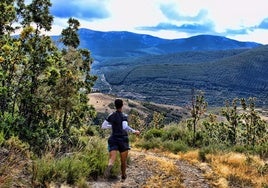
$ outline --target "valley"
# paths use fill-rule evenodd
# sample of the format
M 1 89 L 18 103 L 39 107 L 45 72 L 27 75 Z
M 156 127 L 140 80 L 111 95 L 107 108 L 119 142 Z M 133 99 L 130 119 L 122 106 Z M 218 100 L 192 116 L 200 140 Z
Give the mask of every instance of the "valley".
M 182 56 L 186 53 L 171 54 L 169 59 L 161 56 L 151 57 L 151 63 L 148 57 L 139 58 L 139 61 L 131 61 L 131 63 L 115 62 L 110 66 L 97 69 L 102 73 L 105 78 L 105 82 L 98 80 L 95 85 L 98 90 L 105 93 L 115 94 L 124 97 L 135 99 L 160 103 L 184 106 L 188 104 L 191 100 L 193 90 L 203 92 L 210 106 L 224 106 L 226 100 L 232 100 L 235 98 L 244 98 L 255 97 L 258 107 L 267 109 L 268 99 L 268 65 L 268 47 L 264 46 L 255 49 L 244 51 L 230 55 L 231 52 L 226 53 L 227 55 L 222 57 L 222 51 L 218 52 L 206 52 L 206 55 L 218 53 L 209 62 L 204 62 L 204 57 L 192 61 L 187 56 L 184 61 Z M 192 52 L 193 56 L 196 53 Z
M 137 34 L 128 32 L 102 32 L 84 29 L 80 29 L 79 32 L 81 42 L 80 47 L 89 49 L 94 60 L 91 69 L 91 74 L 95 75 L 99 78 L 95 83 L 93 90 L 108 94 L 111 94 L 132 99 L 171 105 L 186 106 L 190 103 L 193 93 L 203 93 L 209 106 L 224 106 L 227 100 L 231 101 L 235 98 L 246 98 L 255 97 L 257 108 L 268 109 L 268 46 L 252 42 L 244 42 L 232 40 L 221 36 L 201 35 L 188 38 L 168 40 L 155 37 L 148 35 Z

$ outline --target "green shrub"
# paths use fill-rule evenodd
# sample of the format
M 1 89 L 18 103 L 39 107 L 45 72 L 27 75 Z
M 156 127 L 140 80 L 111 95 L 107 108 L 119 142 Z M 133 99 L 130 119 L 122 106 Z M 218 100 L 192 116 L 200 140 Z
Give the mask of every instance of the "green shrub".
M 256 154 L 257 154 L 262 158 L 268 158 L 268 142 L 263 144 L 262 144 L 255 147 L 254 150 Z
M 59 158 L 55 158 L 50 154 L 45 155 L 41 159 L 37 159 L 34 164 L 33 178 L 37 185 L 44 185 L 51 182 L 66 182 L 71 185 L 79 183 L 83 179 L 91 178 L 95 178 L 102 175 L 107 165 L 108 159 L 108 154 L 106 145 L 105 141 L 97 137 L 88 137 L 88 141 L 84 138 L 83 142 L 87 142 L 86 146 L 85 146 L 78 152 L 66 154 Z M 115 164 L 115 168 L 118 168 L 119 164 Z
M 154 138 L 160 138 L 164 135 L 164 131 L 165 130 L 161 129 L 151 128 L 153 129 L 149 129 L 144 135 L 144 139 L 146 140 L 150 140 Z
M 149 140 L 143 139 L 141 140 L 136 144 L 137 146 L 148 150 L 149 149 L 159 148 L 163 145 L 162 144 L 161 138 L 153 138 Z
M 184 142 L 180 141 L 167 141 L 163 142 L 163 147 L 164 149 L 172 152 L 176 154 L 176 153 L 181 152 L 186 152 L 189 148 Z
M 115 109 L 115 107 L 114 103 L 109 103 L 108 106 L 110 109 Z
M 210 147 L 203 147 L 205 148 L 201 148 L 198 153 L 199 160 L 203 162 L 207 161 L 206 156 L 208 154 L 216 153 L 215 152 L 214 148 Z
M 187 133 L 183 130 L 181 126 L 177 125 L 169 125 L 171 126 L 167 126 L 164 128 L 165 132 L 163 136 L 163 140 L 171 140 L 175 141 L 180 139 L 180 140 L 184 139 Z

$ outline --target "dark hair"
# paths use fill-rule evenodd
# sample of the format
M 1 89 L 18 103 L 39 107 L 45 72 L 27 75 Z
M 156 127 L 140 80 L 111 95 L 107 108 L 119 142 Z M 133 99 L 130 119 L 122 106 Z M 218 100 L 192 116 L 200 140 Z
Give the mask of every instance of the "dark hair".
M 122 108 L 123 104 L 123 101 L 120 99 L 116 99 L 114 102 L 116 109 L 118 109 Z

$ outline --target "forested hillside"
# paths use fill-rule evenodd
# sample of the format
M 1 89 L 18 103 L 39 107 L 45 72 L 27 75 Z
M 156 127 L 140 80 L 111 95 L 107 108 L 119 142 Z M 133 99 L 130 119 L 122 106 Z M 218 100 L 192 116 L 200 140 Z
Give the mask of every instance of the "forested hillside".
M 110 83 L 114 93 L 118 92 L 124 96 L 124 91 L 137 93 L 143 96 L 148 100 L 172 104 L 184 104 L 191 99 L 191 90 L 195 89 L 204 91 L 210 105 L 223 105 L 226 99 L 232 99 L 236 97 L 254 97 L 258 98 L 258 105 L 264 105 L 268 103 L 267 99 L 268 83 L 267 65 L 268 61 L 268 46 L 264 46 L 244 51 L 231 51 L 215 53 L 211 52 L 200 52 L 190 57 L 185 57 L 186 52 L 163 57 L 153 56 L 149 61 L 147 57 L 139 59 L 137 65 L 133 62 L 121 67 L 114 70 L 112 68 L 104 72 L 106 80 Z

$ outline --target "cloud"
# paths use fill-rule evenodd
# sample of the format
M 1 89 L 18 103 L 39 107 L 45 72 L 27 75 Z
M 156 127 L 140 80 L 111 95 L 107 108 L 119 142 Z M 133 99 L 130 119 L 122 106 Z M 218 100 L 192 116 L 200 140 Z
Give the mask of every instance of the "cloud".
M 69 1 L 61 0 L 52 0 L 52 3 L 51 12 L 55 17 L 64 18 L 74 17 L 80 19 L 90 20 L 107 18 L 109 15 L 109 11 L 106 9 L 105 4 L 106 0 L 101 1 L 95 0 L 72 0 L 74 1 L 68 0 Z
M 143 30 L 155 31 L 164 30 L 171 30 L 179 32 L 192 33 L 211 33 L 209 34 L 215 33 L 214 30 L 214 24 L 211 22 L 209 22 L 205 24 L 192 23 L 194 24 L 183 24 L 178 26 L 178 25 L 167 23 L 159 23 L 158 25 L 154 26 L 149 26 L 139 27 L 136 29 Z
M 189 37 L 198 34 L 213 34 L 226 36 L 230 36 L 234 39 L 237 38 L 250 41 L 252 40 L 265 41 L 261 43 L 267 43 L 268 39 L 268 23 L 267 0 L 260 0 L 256 1 L 250 0 L 224 0 L 226 1 L 197 0 L 110 0 L 51 0 L 52 3 L 51 12 L 54 16 L 55 33 L 61 33 L 57 30 L 66 27 L 68 17 L 73 17 L 79 20 L 81 27 L 102 31 L 127 31 L 148 34 L 164 38 L 168 38 Z
M 232 35 L 244 35 L 248 34 L 248 30 L 253 30 L 250 28 L 244 28 L 240 29 L 226 29 L 225 33 L 223 34 Z
M 259 24 L 258 28 L 264 29 L 268 29 L 268 18 L 266 18 Z
M 178 21 L 199 21 L 205 19 L 208 13 L 207 10 L 203 9 L 199 10 L 198 14 L 194 16 L 186 16 L 179 12 L 178 9 L 175 4 L 163 4 L 159 6 L 161 11 L 168 19 Z

